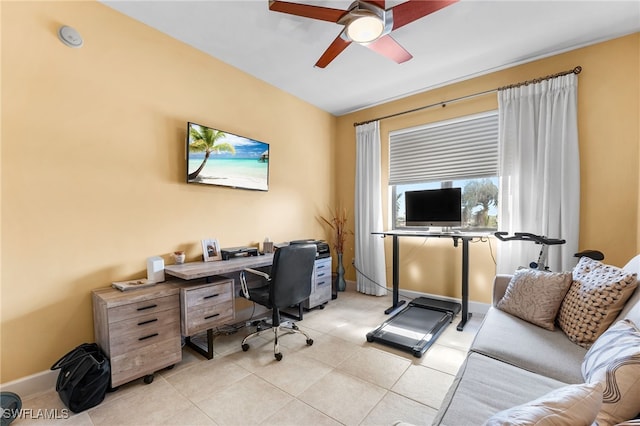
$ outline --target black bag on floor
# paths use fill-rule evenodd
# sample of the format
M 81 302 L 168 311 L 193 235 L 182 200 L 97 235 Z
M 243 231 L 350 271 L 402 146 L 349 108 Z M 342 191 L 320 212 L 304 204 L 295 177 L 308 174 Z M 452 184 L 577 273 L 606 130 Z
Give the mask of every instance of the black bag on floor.
M 51 370 L 61 369 L 56 384 L 56 390 L 64 404 L 72 411 L 77 413 L 98 405 L 102 402 L 109 387 L 111 374 L 109 361 L 99 348 L 97 344 L 93 343 L 89 344 L 85 343 L 80 345 L 65 355 L 52 366 Z

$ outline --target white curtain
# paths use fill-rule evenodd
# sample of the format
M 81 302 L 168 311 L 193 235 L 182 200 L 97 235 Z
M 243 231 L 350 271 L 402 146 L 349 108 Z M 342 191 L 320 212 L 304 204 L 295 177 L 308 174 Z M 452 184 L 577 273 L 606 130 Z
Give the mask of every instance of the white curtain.
M 578 251 L 579 225 L 580 185 L 577 119 L 577 77 L 574 73 L 529 85 L 498 91 L 500 160 L 499 229 L 510 233 L 525 232 L 566 240 L 566 244 L 549 246 L 547 263 L 552 271 L 570 270 L 577 264 L 573 254 Z M 526 266 L 537 259 L 541 246 L 528 242 L 510 241 L 500 243 L 498 250 L 497 273 L 513 273 L 518 266 Z
M 384 243 L 381 237 L 371 233 L 375 231 L 383 231 L 381 192 L 381 156 L 379 122 L 378 121 L 356 126 L 356 168 L 355 191 L 355 231 L 355 265 L 357 269 L 357 290 L 362 293 L 379 296 L 387 295 L 385 266 Z

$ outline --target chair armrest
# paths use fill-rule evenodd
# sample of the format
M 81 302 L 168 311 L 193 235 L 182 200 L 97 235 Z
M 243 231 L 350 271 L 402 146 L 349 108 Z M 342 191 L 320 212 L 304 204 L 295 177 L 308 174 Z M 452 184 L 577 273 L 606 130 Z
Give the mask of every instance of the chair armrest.
M 512 275 L 504 274 L 499 274 L 494 277 L 492 304 L 495 307 L 504 295 L 512 277 Z
M 271 279 L 270 275 L 262 271 L 257 270 L 249 268 L 245 268 L 244 271 L 249 272 L 253 274 L 261 276 L 267 280 L 269 280 Z
M 241 285 L 241 290 L 243 295 L 246 299 L 250 299 L 250 294 L 248 288 L 247 281 L 246 283 L 245 271 L 262 277 L 268 281 L 272 280 L 271 279 L 270 275 L 262 271 L 257 270 L 249 268 L 246 268 L 241 271 L 239 276 Z

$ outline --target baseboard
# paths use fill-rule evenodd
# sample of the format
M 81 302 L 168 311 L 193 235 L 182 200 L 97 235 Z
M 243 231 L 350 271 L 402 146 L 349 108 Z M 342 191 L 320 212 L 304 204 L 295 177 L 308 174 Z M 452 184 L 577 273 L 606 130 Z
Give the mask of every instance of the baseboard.
M 418 292 L 409 290 L 405 290 L 399 289 L 399 295 L 408 298 L 413 299 L 419 297 L 427 297 L 439 300 L 449 301 L 454 302 L 461 303 L 460 299 L 426 293 Z M 470 301 L 469 300 L 468 305 L 469 312 L 483 315 L 487 313 L 491 305 L 486 303 Z M 388 289 L 390 293 L 393 289 Z
M 48 370 L 21 378 L 14 381 L 1 384 L 0 389 L 4 392 L 6 391 L 18 394 L 23 400 L 29 397 L 35 396 L 55 389 L 57 379 L 59 371 Z

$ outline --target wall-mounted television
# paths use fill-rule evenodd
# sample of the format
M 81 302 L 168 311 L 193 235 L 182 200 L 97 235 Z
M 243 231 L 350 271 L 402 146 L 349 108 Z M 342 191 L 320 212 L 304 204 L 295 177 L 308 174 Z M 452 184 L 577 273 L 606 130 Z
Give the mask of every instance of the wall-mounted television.
M 442 189 L 411 191 L 405 192 L 405 204 L 406 226 L 430 226 L 453 227 L 460 227 L 462 223 L 462 193 L 461 188 L 443 188 Z
M 186 142 L 187 174 L 187 182 L 191 183 L 224 186 L 244 189 L 268 191 L 269 174 L 269 144 L 218 129 L 194 123 L 188 121 Z

